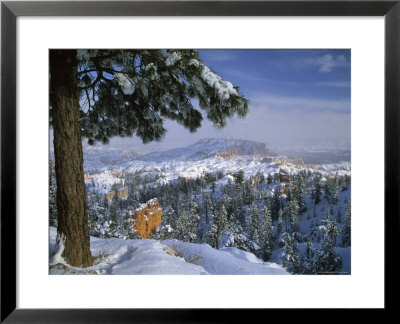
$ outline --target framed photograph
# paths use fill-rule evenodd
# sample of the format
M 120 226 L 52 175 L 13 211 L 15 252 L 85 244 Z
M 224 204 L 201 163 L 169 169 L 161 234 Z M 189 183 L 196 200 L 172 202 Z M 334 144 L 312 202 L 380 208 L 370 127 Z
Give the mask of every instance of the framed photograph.
M 34 2 L 6 1 L 2 2 L 1 126 L 2 186 L 1 209 L 1 322 L 51 322 L 210 321 L 208 310 L 213 309 L 213 322 L 227 321 L 239 311 L 297 308 L 391 308 L 394 302 L 388 297 L 396 281 L 390 256 L 396 254 L 394 239 L 398 233 L 399 97 L 400 1 L 90 1 L 62 1 Z

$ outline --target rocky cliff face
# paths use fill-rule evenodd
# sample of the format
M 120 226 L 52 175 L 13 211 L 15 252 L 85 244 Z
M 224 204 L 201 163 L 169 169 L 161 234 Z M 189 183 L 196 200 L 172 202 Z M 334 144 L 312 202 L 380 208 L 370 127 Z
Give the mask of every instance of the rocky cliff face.
M 134 220 L 133 224 L 134 229 L 138 235 L 145 239 L 149 237 L 150 233 L 155 233 L 156 228 L 158 227 L 161 222 L 162 216 L 162 210 L 158 203 L 157 198 L 149 200 L 147 203 L 141 205 L 140 207 L 135 210 L 132 216 L 133 220 Z

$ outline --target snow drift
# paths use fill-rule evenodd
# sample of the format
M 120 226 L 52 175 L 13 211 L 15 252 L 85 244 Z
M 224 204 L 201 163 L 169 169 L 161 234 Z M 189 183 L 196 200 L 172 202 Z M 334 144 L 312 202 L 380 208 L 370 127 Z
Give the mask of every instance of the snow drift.
M 166 275 L 202 275 L 219 274 L 226 275 L 241 274 L 245 275 L 254 274 L 276 275 L 288 274 L 283 268 L 275 263 L 263 262 L 251 253 L 234 248 L 225 248 L 218 250 L 214 249 L 207 244 L 200 244 L 188 243 L 175 240 L 160 241 L 149 239 L 144 240 L 100 239 L 91 237 L 91 254 L 97 257 L 92 267 L 83 269 L 67 266 L 64 260 L 59 255 L 53 256 L 56 238 L 56 228 L 50 227 L 50 247 L 49 251 L 50 263 L 50 274 L 88 274 L 111 275 L 137 275 L 141 274 Z

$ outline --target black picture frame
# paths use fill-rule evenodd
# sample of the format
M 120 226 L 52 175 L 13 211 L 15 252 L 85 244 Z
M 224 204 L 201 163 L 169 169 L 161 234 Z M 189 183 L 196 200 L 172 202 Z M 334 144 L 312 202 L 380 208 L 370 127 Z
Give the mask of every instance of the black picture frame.
M 389 310 L 396 306 L 394 298 L 390 297 L 398 285 L 398 275 L 394 273 L 393 257 L 399 255 L 394 241 L 399 234 L 399 159 L 400 151 L 399 138 L 400 116 L 400 0 L 388 1 L 280 1 L 263 0 L 259 1 L 127 1 L 78 1 L 5 1 L 1 3 L 1 243 L 1 322 L 10 323 L 123 323 L 134 322 L 138 323 L 153 322 L 221 322 L 234 321 L 242 310 L 215 309 L 211 312 L 193 309 L 16 309 L 16 207 L 17 177 L 16 138 L 17 134 L 16 111 L 16 20 L 18 16 L 384 16 L 385 22 L 385 205 L 385 309 Z M 264 316 L 264 310 L 252 310 L 251 317 Z

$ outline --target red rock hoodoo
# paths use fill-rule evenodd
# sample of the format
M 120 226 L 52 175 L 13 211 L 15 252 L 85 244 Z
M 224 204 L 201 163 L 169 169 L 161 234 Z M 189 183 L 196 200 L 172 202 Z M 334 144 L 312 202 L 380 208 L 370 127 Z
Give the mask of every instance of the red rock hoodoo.
M 150 233 L 155 233 L 157 227 L 160 225 L 162 217 L 162 210 L 158 203 L 158 200 L 155 198 L 148 201 L 147 203 L 143 204 L 132 213 L 132 219 L 134 220 L 133 225 L 134 229 L 138 235 L 145 239 L 149 237 Z

